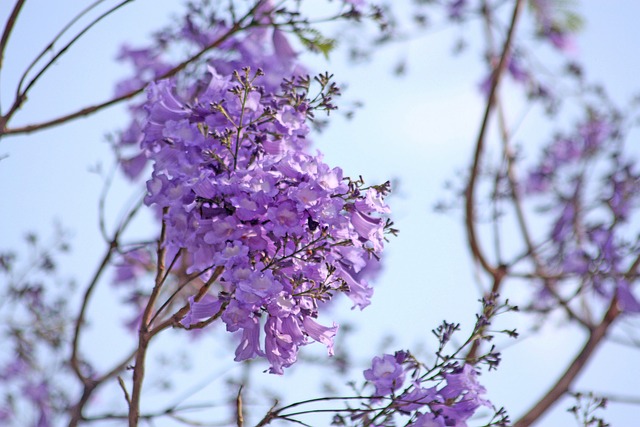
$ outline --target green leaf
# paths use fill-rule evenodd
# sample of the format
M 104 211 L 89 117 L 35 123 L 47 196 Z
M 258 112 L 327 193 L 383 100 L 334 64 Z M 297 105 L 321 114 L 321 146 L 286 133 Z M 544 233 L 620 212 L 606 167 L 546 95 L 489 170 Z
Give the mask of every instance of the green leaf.
M 297 29 L 294 31 L 300 41 L 309 51 L 322 53 L 328 60 L 330 52 L 334 50 L 337 44 L 335 39 L 326 37 L 316 29 L 310 28 L 306 28 L 304 29 Z

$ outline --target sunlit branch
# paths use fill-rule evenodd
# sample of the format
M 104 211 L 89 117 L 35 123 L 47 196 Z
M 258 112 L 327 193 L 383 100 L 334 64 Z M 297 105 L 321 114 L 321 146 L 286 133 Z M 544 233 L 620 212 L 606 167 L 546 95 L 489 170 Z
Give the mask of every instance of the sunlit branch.
M 198 272 L 187 276 L 185 280 L 176 287 L 176 288 L 162 305 L 158 309 L 155 314 L 150 320 L 150 324 L 153 324 L 160 315 L 175 299 L 180 292 L 188 285 L 194 280 L 197 279 L 213 268 L 213 266 Z

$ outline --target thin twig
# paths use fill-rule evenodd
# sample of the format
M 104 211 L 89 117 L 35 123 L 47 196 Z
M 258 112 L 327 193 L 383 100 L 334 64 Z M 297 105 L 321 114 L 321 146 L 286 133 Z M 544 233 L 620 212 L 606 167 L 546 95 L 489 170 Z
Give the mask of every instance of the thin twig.
M 55 44 L 75 23 L 105 0 L 96 0 L 96 1 L 82 10 L 75 16 L 60 30 L 40 53 L 35 57 L 22 74 L 16 90 L 16 98 L 20 97 L 21 94 L 26 96 L 26 91 L 22 92 L 22 87 L 28 75 L 38 62 L 41 59 L 50 51 L 53 50 Z M 90 24 L 90 26 L 95 25 L 97 20 Z M 103 18 L 98 18 L 99 20 Z
M 571 390 L 570 393 L 575 394 L 579 394 L 586 395 L 590 394 L 597 398 L 606 400 L 608 402 L 612 402 L 621 404 L 640 405 L 640 396 L 633 396 L 612 394 L 593 392 Z
M 172 316 L 156 326 L 149 332 L 150 336 L 154 336 L 167 328 L 178 324 L 182 318 L 187 315 L 190 309 L 190 304 L 188 302 Z M 195 302 L 199 302 L 208 291 L 210 287 L 220 276 L 224 270 L 224 266 L 217 266 L 211 277 L 199 290 L 194 299 Z M 222 313 L 226 307 L 224 303 L 219 312 L 214 315 L 210 320 L 212 321 L 217 319 Z
M 44 122 L 12 128 L 7 128 L 1 133 L 4 135 L 13 135 L 29 133 L 58 125 L 82 117 L 87 116 L 106 108 L 132 98 L 144 91 L 149 82 L 138 89 L 127 93 L 104 102 L 83 108 L 75 112 Z M 157 80 L 168 78 L 174 76 L 185 68 L 191 63 L 196 61 L 209 51 L 217 47 L 234 34 L 238 32 L 252 27 L 256 25 L 254 22 L 250 22 L 245 26 L 243 26 L 244 22 L 248 19 L 261 2 L 259 0 L 254 7 L 249 10 L 250 11 L 232 26 L 221 36 L 196 54 L 190 57 L 162 75 Z
M 4 30 L 1 38 L 0 39 L 0 77 L 2 70 L 5 50 L 17 19 L 20 12 L 24 4 L 25 0 L 18 0 L 15 5 L 4 27 Z M 0 137 L 1 137 L 5 128 L 10 116 L 9 114 L 3 115 L 2 113 L 2 109 L 0 106 Z
M 545 282 L 545 287 L 558 303 L 565 311 L 568 317 L 576 321 L 588 329 L 591 325 L 576 313 L 555 289 L 550 280 L 545 278 L 549 276 L 534 244 L 522 204 L 519 182 L 516 176 L 514 167 L 515 159 L 515 155 L 510 145 L 511 137 L 507 126 L 504 108 L 499 93 L 495 93 L 495 107 L 498 120 L 498 126 L 503 146 L 503 155 L 505 163 L 506 176 L 510 191 L 517 222 L 527 250 L 527 255 L 533 262 L 535 269 L 535 273 L 532 278 L 541 278 Z M 495 44 L 491 30 L 492 22 L 491 11 L 485 0 L 482 8 L 485 25 L 485 31 L 489 46 L 489 51 L 493 54 Z M 500 293 L 500 288 L 494 289 L 495 293 Z
M 237 427 L 243 427 L 244 425 L 243 405 L 242 402 L 242 391 L 243 387 L 242 384 L 239 388 L 236 399 L 236 421 Z
M 198 278 L 214 267 L 212 266 L 199 272 L 188 275 L 184 281 L 176 287 L 176 288 L 163 304 L 159 308 L 151 319 L 150 323 L 153 324 L 160 315 L 175 299 L 180 292 L 189 284 L 194 280 Z
M 87 384 L 87 377 L 85 377 L 80 368 L 80 363 L 78 355 L 79 347 L 80 333 L 84 324 L 87 308 L 92 295 L 98 282 L 110 260 L 118 245 L 117 241 L 118 237 L 118 232 L 112 239 L 106 252 L 101 261 L 99 266 L 90 283 L 87 287 L 83 296 L 80 311 L 75 322 L 70 361 L 71 368 L 83 384 Z
M 22 91 L 21 89 L 28 72 L 38 59 L 47 51 L 53 47 L 51 43 L 44 51 L 24 73 L 19 83 L 15 99 L 13 104 L 5 116 L 7 122 L 23 104 L 27 97 L 29 91 L 46 71 L 76 42 L 95 25 L 103 19 L 133 0 L 125 0 L 102 14 L 84 28 L 65 45 L 58 53 L 54 55 L 32 79 Z M 92 8 L 103 0 L 99 0 L 92 5 L 75 18 L 65 27 L 64 31 L 77 19 L 88 10 Z M 5 129 L 4 135 L 8 133 Z
M 5 50 L 9 39 L 12 32 L 18 16 L 23 6 L 24 6 L 25 0 L 17 0 L 17 1 L 4 27 L 4 31 L 0 40 L 0 70 L 2 69 L 4 57 Z
M 124 381 L 121 376 L 118 376 L 118 382 L 122 390 L 126 401 L 129 406 L 131 403 L 131 399 L 129 394 L 126 388 Z
M 507 266 L 502 264 L 495 266 L 490 264 L 480 246 L 476 232 L 475 213 L 475 193 L 476 181 L 480 172 L 479 170 L 490 116 L 497 99 L 497 89 L 502 75 L 506 68 L 507 60 L 510 54 L 512 40 L 515 33 L 516 25 L 522 8 L 523 0 L 517 0 L 514 6 L 513 12 L 506 38 L 503 45 L 499 62 L 492 72 L 490 89 L 476 144 L 476 148 L 470 172 L 469 181 L 465 193 L 465 222 L 469 246 L 473 257 L 487 273 L 492 276 L 493 282 L 491 290 L 487 295 L 491 297 L 499 292 L 503 280 L 507 272 Z M 470 361 L 475 359 L 480 345 L 480 341 L 475 339 L 465 359 Z
M 102 376 L 97 378 L 89 378 L 85 376 L 80 367 L 81 363 L 79 356 L 80 340 L 81 333 L 89 303 L 97 285 L 113 255 L 118 250 L 120 237 L 142 205 L 138 205 L 132 209 L 119 226 L 115 232 L 114 236 L 108 244 L 107 250 L 101 261 L 99 266 L 86 289 L 82 299 L 80 310 L 74 325 L 74 333 L 72 341 L 71 355 L 69 361 L 72 370 L 83 385 L 83 391 L 79 400 L 70 410 L 71 415 L 69 425 L 71 427 L 76 427 L 82 418 L 82 411 L 95 389 L 107 380 L 121 372 L 133 357 L 135 355 L 135 351 L 128 356 L 111 370 Z

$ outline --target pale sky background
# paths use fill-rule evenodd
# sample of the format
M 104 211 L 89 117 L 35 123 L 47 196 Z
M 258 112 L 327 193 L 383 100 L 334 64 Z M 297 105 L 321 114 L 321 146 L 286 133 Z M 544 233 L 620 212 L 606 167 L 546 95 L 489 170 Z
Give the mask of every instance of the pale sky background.
M 388 245 L 384 272 L 377 281 L 372 305 L 362 312 L 349 311 L 349 303 L 341 302 L 332 314 L 336 320 L 356 324 L 356 333 L 349 336 L 349 348 L 364 364 L 378 353 L 382 336 L 392 334 L 395 342 L 388 350 L 423 347 L 431 350 L 435 344 L 430 331 L 444 319 L 472 325 L 479 295 L 459 212 L 447 215 L 434 214 L 433 205 L 446 194 L 443 182 L 456 177 L 468 166 L 483 107 L 476 86 L 484 75 L 477 49 L 452 58 L 451 51 L 459 29 L 442 29 L 378 52 L 370 63 L 355 66 L 346 62 L 344 52 L 336 52 L 329 63 L 317 57 L 308 59 L 318 71 L 328 70 L 348 86 L 343 101 L 363 100 L 364 106 L 350 122 L 337 115 L 327 131 L 313 138 L 330 165 L 343 167 L 347 175 L 362 175 L 371 183 L 393 178 L 401 182 L 397 194 L 390 200 L 394 219 L 402 234 Z M 63 274 L 86 284 L 105 248 L 97 229 L 97 204 L 103 182 L 88 170 L 101 161 L 108 170 L 111 158 L 104 136 L 126 124 L 125 110 L 118 106 L 92 117 L 31 135 L 4 138 L 0 145 L 0 176 L 0 246 L 4 249 L 19 246 L 25 231 L 36 231 L 46 238 L 55 218 L 73 231 L 72 254 L 63 263 Z M 180 2 L 168 0 L 137 0 L 90 32 L 44 77 L 11 125 L 37 122 L 111 97 L 116 78 L 127 75 L 128 69 L 114 61 L 118 47 L 125 41 L 134 46 L 144 44 L 146 35 L 169 22 L 170 13 L 180 11 Z M 575 56 L 584 62 L 587 79 L 605 84 L 616 100 L 623 104 L 640 88 L 640 55 L 638 51 L 640 2 L 629 0 L 597 1 L 585 1 L 579 7 L 587 26 L 577 38 Z M 576 330 L 551 324 L 545 333 L 505 350 L 500 370 L 481 376 L 493 404 L 506 406 L 515 421 L 547 388 L 583 342 Z M 90 2 L 84 1 L 28 0 L 6 52 L 0 99 L 6 110 L 19 72 L 69 18 Z M 600 349 L 576 388 L 632 395 L 640 382 L 639 353 L 610 343 Z M 107 366 L 111 356 L 128 351 L 130 338 L 121 335 L 112 289 L 105 281 L 97 295 L 92 329 L 84 338 L 83 347 Z M 216 373 L 237 369 L 231 350 L 210 340 L 197 350 L 196 368 L 179 377 L 176 396 L 195 384 L 214 380 Z M 308 386 L 317 375 L 300 366 L 289 375 L 274 377 L 260 374 L 264 383 L 280 390 L 288 389 L 289 400 L 319 395 Z M 616 427 L 638 425 L 639 406 L 611 403 L 603 417 Z M 525 123 L 515 139 L 525 144 L 540 143 L 543 134 L 551 134 L 554 128 L 532 116 L 531 122 Z M 110 224 L 115 222 L 121 205 L 138 192 L 119 181 L 107 202 Z M 566 410 L 572 403 L 565 399 L 538 425 L 556 427 L 577 425 Z M 401 57 L 408 60 L 408 74 L 401 78 L 392 77 L 393 66 Z M 5 22 L 13 1 L 0 0 L 0 22 Z M 205 393 L 207 398 L 216 400 L 216 390 L 225 389 L 223 383 L 214 381 Z M 465 26 L 467 41 L 476 46 L 477 25 Z M 139 235 L 148 235 L 151 222 L 143 219 L 136 224 Z M 323 354 L 319 344 L 302 349 L 304 353 Z M 108 405 L 122 399 L 117 390 L 103 402 Z M 505 326 L 523 325 L 514 317 L 505 320 Z M 173 336 L 169 346 L 189 341 Z M 362 377 L 335 378 L 337 384 Z M 142 407 L 151 408 L 158 402 L 147 400 Z

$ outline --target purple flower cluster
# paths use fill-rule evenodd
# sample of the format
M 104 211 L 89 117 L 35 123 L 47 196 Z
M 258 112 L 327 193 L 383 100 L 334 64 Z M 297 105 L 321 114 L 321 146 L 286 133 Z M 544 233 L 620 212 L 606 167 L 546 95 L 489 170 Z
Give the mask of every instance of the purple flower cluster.
M 573 48 L 573 40 L 570 32 L 575 31 L 575 27 L 579 26 L 579 17 L 567 9 L 563 9 L 559 2 L 552 0 L 532 0 L 530 3 L 532 7 L 538 26 L 539 35 L 547 40 L 556 48 L 562 50 L 569 50 Z
M 364 378 L 375 386 L 375 397 L 371 400 L 376 401 L 391 399 L 392 403 L 384 406 L 388 407 L 393 406 L 399 413 L 411 417 L 406 425 L 416 427 L 467 426 L 466 421 L 482 406 L 492 408 L 491 403 L 482 397 L 486 392 L 485 388 L 478 383 L 476 369 L 467 363 L 461 366 L 454 365 L 444 371 L 438 376 L 429 376 L 420 374 L 420 366 L 410 354 L 400 350 L 393 355 L 389 354 L 373 358 L 371 368 L 364 371 Z M 357 417 L 367 416 L 377 426 L 375 415 L 358 412 Z M 405 379 L 408 375 L 414 379 L 405 386 Z M 401 393 L 396 392 L 405 387 Z
M 221 75 L 231 75 L 233 71 L 248 66 L 265 70 L 267 74 L 260 84 L 270 91 L 276 91 L 283 77 L 305 74 L 305 69 L 296 62 L 296 54 L 283 32 L 277 28 L 269 29 L 273 6 L 271 1 L 264 1 L 255 12 L 255 22 L 265 24 L 253 26 L 237 33 L 230 32 L 230 24 L 203 5 L 191 4 L 187 13 L 181 20 L 180 25 L 173 26 L 157 33 L 151 46 L 140 48 L 123 47 L 118 57 L 119 61 L 128 62 L 135 68 L 133 76 L 120 82 L 116 87 L 116 96 L 121 96 L 146 86 L 149 82 L 156 81 L 180 63 L 172 53 L 178 49 L 192 55 L 202 51 L 206 52 L 201 61 L 193 65 L 191 72 L 176 75 L 176 85 L 182 99 L 193 101 L 193 97 L 197 95 L 208 82 L 194 77 L 203 75 L 207 67 L 214 67 Z M 124 174 L 132 179 L 140 177 L 148 162 L 146 156 L 139 150 L 146 113 L 144 101 L 129 104 L 129 112 L 132 120 L 128 127 L 117 136 L 114 146 Z M 209 47 L 220 40 L 215 49 Z
M 55 401 L 54 395 L 58 390 L 50 386 L 46 379 L 42 379 L 45 375 L 33 366 L 20 355 L 0 368 L 0 378 L 8 395 L 3 396 L 3 401 L 0 405 L 0 421 L 7 423 L 12 422 L 17 423 L 22 413 L 15 403 L 15 395 L 21 395 L 24 401 L 29 403 L 34 415 L 33 426 L 44 427 L 51 425 L 54 417 L 54 409 L 51 403 Z
M 229 332 L 240 331 L 242 338 L 236 352 L 236 360 L 265 356 L 271 365 L 270 372 L 280 374 L 295 361 L 299 347 L 308 343 L 309 338 L 327 345 L 330 355 L 337 326 L 325 327 L 316 323 L 320 304 L 343 292 L 361 309 L 368 305 L 373 291 L 360 274 L 369 263 L 376 262 L 382 250 L 389 223 L 380 216 L 390 211 L 383 200 L 389 185 L 367 187 L 344 178 L 339 168 L 331 168 L 321 160 L 323 156 L 306 154 L 308 124 L 315 110 L 332 109 L 331 98 L 338 91 L 326 75 L 316 78 L 322 90 L 313 100 L 307 97 L 311 79 L 299 78 L 283 83 L 283 91 L 275 94 L 260 86 L 261 72 L 225 75 L 210 67 L 208 84 L 193 103 L 184 102 L 176 93 L 174 80 L 164 80 L 150 86 L 145 107 L 148 113 L 142 147 L 154 166 L 145 203 L 166 210 L 163 219 L 167 229 L 165 244 L 169 253 L 185 250 L 190 261 L 187 273 L 206 272 L 222 267 L 218 296 L 192 302 L 190 314 L 182 322 L 187 328 L 203 318 L 220 315 Z M 264 332 L 264 350 L 261 344 L 261 328 Z
M 552 215 L 549 237 L 549 243 L 543 251 L 549 270 L 559 275 L 560 279 L 580 278 L 580 292 L 591 291 L 610 300 L 615 295 L 622 310 L 628 312 L 640 312 L 640 302 L 631 289 L 636 277 L 635 271 L 628 274 L 638 255 L 638 239 L 630 237 L 631 214 L 640 204 L 640 173 L 632 160 L 627 158 L 622 149 L 619 125 L 614 117 L 592 114 L 586 120 L 578 124 L 575 131 L 567 135 L 558 135 L 547 147 L 538 163 L 529 173 L 526 188 L 529 196 L 542 195 L 553 200 L 553 207 L 546 210 Z

